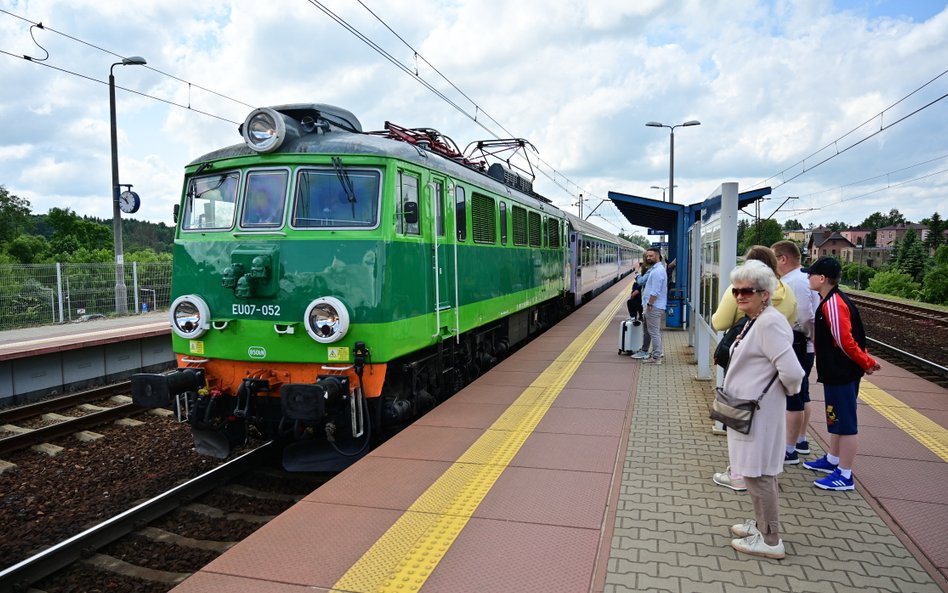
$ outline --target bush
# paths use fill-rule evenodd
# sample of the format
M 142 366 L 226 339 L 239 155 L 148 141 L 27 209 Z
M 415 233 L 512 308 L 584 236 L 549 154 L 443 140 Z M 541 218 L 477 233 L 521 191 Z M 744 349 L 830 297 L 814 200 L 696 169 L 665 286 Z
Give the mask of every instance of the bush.
M 922 300 L 929 303 L 944 305 L 948 305 L 948 265 L 940 265 L 926 273 L 923 283 L 922 296 Z
M 846 284 L 856 287 L 858 289 L 864 289 L 870 282 L 877 272 L 874 268 L 854 262 L 850 262 L 842 265 L 842 281 Z
M 918 283 L 913 281 L 911 277 L 907 274 L 896 271 L 883 271 L 876 274 L 870 282 L 867 290 L 882 294 L 887 294 L 904 298 L 911 299 L 917 298 L 922 286 Z

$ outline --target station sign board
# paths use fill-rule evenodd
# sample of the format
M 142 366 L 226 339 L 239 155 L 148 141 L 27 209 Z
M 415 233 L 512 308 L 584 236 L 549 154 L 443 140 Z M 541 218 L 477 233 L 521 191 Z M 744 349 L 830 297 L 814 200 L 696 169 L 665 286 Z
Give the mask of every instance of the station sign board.
M 668 234 L 668 232 L 664 230 L 648 228 L 647 233 L 649 235 L 659 235 Z
M 661 242 L 652 242 L 651 245 L 654 248 L 666 248 L 670 245 L 668 241 L 663 241 Z

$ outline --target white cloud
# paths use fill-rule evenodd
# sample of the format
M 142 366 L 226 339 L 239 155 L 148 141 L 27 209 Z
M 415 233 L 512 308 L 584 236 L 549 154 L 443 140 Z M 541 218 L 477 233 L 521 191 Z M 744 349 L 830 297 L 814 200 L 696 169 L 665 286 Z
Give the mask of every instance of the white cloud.
M 775 216 L 810 222 L 841 220 L 856 224 L 874 211 L 896 207 L 915 221 L 945 208 L 948 173 L 862 197 L 849 197 L 886 186 L 887 180 L 842 190 L 841 186 L 948 154 L 948 119 L 940 102 L 815 168 L 816 163 L 945 94 L 948 76 L 937 80 L 853 135 L 834 142 L 943 71 L 948 48 L 948 8 L 935 15 L 904 16 L 885 5 L 872 5 L 873 13 L 837 10 L 831 2 L 652 0 L 644 2 L 601 1 L 401 0 L 369 4 L 376 14 L 469 97 L 465 99 L 359 4 L 335 0 L 324 4 L 427 80 L 490 130 L 506 136 L 487 116 L 535 144 L 544 163 L 537 168 L 558 180 L 556 184 L 540 174 L 536 186 L 563 208 L 574 202 L 579 190 L 602 199 L 610 191 L 658 197 L 651 185 L 668 185 L 668 130 L 644 127 L 650 119 L 672 124 L 698 118 L 702 126 L 676 130 L 676 202 L 699 202 L 723 181 L 738 180 L 744 190 L 763 180 L 774 186 L 773 209 L 788 195 L 798 196 Z M 0 0 L 0 7 L 121 55 L 143 55 L 153 68 L 192 83 L 173 80 L 144 67 L 114 67 L 117 85 L 185 106 L 181 108 L 120 90 L 117 95 L 121 179 L 134 184 L 144 202 L 138 217 L 170 223 L 171 206 L 178 200 L 183 165 L 211 150 L 240 141 L 236 128 L 253 106 L 298 102 L 333 103 L 354 111 L 367 129 L 379 129 L 386 119 L 410 127 L 436 127 L 462 146 L 490 134 L 399 70 L 309 3 L 281 7 L 241 0 L 100 3 L 90 0 Z M 80 213 L 106 217 L 111 213 L 101 197 L 110 185 L 107 76 L 115 57 L 46 30 L 34 34 L 50 52 L 49 65 L 78 73 L 86 79 L 6 56 L 0 58 L 0 125 L 0 184 L 32 201 L 35 212 L 66 204 Z M 0 13 L 0 50 L 40 56 L 24 22 Z M 943 162 L 896 175 L 899 182 L 946 168 Z M 631 228 L 609 204 L 599 209 L 614 224 Z

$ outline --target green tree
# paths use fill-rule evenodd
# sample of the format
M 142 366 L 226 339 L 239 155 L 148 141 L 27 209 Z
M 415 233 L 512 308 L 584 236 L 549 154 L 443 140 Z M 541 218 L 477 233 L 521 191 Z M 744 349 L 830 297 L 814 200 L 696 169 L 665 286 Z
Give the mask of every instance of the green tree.
M 948 304 L 948 265 L 942 265 L 934 268 L 925 275 L 922 286 L 922 300 L 930 303 L 944 305 Z
M 778 222 L 771 219 L 766 219 L 753 224 L 748 224 L 743 233 L 738 236 L 738 255 L 742 255 L 746 252 L 748 248 L 754 245 L 763 245 L 768 246 L 783 239 L 783 230 Z
M 913 280 L 918 281 L 922 280 L 927 270 L 928 258 L 927 251 L 919 239 L 917 234 L 913 229 L 909 229 L 904 235 L 897 248 L 897 253 L 893 253 L 894 261 L 896 269 L 909 275 Z
M 626 234 L 620 232 L 619 235 L 622 238 L 632 243 L 647 249 L 651 246 L 651 241 L 647 238 L 641 235 L 637 234 Z
M 948 265 L 948 245 L 941 245 L 935 252 L 933 259 L 935 266 Z
M 802 224 L 798 220 L 794 219 L 789 219 L 783 223 L 783 229 L 786 231 L 799 230 L 804 228 Z
M 10 193 L 5 187 L 0 184 L 0 245 L 8 243 L 30 229 L 30 202 Z
M 825 225 L 823 225 L 831 230 L 831 231 L 836 232 L 848 229 L 849 227 L 848 223 L 840 221 L 836 221 Z
M 842 265 L 842 281 L 847 284 L 854 286 L 858 289 L 861 289 L 867 285 L 875 275 L 877 271 L 869 266 L 854 262 L 850 262 Z
M 48 251 L 49 247 L 47 240 L 43 237 L 34 235 L 21 235 L 9 243 L 7 249 L 8 253 L 20 263 L 27 264 L 41 262 L 45 257 Z
M 943 233 L 946 228 L 946 224 L 937 211 L 928 219 L 922 222 L 929 227 L 929 232 L 924 242 L 924 246 L 928 252 L 934 252 L 938 247 L 944 243 L 944 237 Z
M 872 292 L 883 294 L 887 294 L 911 299 L 917 297 L 921 287 L 907 274 L 896 271 L 890 270 L 878 272 L 872 279 L 867 289 Z

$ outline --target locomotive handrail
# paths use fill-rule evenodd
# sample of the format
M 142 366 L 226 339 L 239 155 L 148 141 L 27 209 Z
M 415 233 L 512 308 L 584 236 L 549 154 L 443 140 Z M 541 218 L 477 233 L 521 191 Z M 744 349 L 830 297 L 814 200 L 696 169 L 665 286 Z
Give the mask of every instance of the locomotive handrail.
M 275 235 L 284 237 L 288 235 L 285 231 L 266 230 L 264 231 L 236 231 L 231 234 L 236 238 L 244 236 L 254 236 L 271 235 Z

